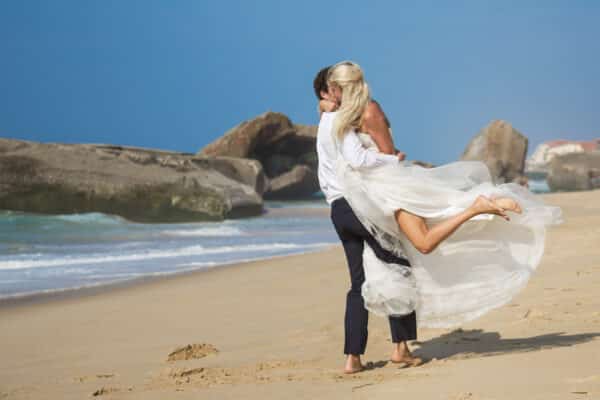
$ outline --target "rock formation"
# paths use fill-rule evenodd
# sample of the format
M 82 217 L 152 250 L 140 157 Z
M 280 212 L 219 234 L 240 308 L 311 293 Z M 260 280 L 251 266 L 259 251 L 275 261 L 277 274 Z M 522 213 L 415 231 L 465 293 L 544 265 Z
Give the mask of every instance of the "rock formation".
M 260 192 L 265 186 L 262 168 L 258 163 L 247 160 L 233 160 L 216 157 L 196 157 L 190 154 L 127 147 L 104 145 L 47 144 L 9 139 L 0 139 L 0 208 L 41 213 L 65 213 L 98 212 L 119 215 L 133 221 L 146 222 L 173 222 L 210 220 L 257 215 L 261 213 L 263 204 Z
M 315 171 L 305 165 L 296 165 L 293 169 L 274 178 L 270 183 L 270 190 L 267 192 L 265 197 L 269 199 L 280 199 L 301 198 L 305 197 L 309 194 L 313 194 L 319 190 L 318 179 Z
M 195 156 L 194 161 L 195 162 L 217 171 L 231 179 L 251 187 L 261 196 L 268 190 L 269 182 L 265 174 L 262 166 L 259 162 L 255 160 L 231 157 L 210 156 L 204 157 Z
M 261 164 L 270 182 L 264 194 L 265 198 L 291 199 L 308 197 L 319 190 L 317 175 L 316 134 L 317 126 L 297 125 L 293 124 L 284 114 L 271 112 L 267 112 L 253 119 L 243 122 L 230 130 L 221 137 L 199 151 L 198 155 L 204 157 L 210 156 L 229 157 L 236 157 L 255 160 Z
M 528 145 L 528 139 L 515 129 L 508 122 L 500 120 L 494 120 L 480 131 L 470 142 L 462 155 L 461 160 L 470 161 L 482 161 L 486 163 L 490 170 L 492 177 L 496 183 L 512 182 L 519 179 L 523 175 L 525 159 Z
M 600 188 L 600 151 L 594 152 L 578 152 L 555 156 L 550 162 L 547 178 L 548 185 L 552 191 L 564 191 L 587 190 Z
M 209 156 L 223 156 L 243 158 L 261 159 L 269 154 L 265 153 L 272 148 L 272 144 L 277 143 L 285 137 L 294 135 L 295 129 L 288 117 L 281 113 L 267 112 L 253 119 L 243 122 L 231 129 L 218 139 L 203 148 L 198 155 Z

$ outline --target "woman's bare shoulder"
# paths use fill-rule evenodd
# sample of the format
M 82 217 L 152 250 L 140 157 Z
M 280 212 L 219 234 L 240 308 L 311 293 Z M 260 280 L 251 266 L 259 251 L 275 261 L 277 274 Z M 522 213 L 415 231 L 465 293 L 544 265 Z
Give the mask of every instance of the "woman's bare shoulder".
M 377 101 L 372 99 L 368 104 L 364 112 L 362 117 L 362 121 L 368 125 L 374 124 L 385 123 L 389 128 L 390 124 L 381 106 Z

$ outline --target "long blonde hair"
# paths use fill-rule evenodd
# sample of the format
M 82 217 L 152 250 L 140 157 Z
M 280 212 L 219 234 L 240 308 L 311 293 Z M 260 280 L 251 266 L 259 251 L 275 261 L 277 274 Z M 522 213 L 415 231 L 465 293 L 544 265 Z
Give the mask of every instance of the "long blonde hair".
M 342 93 L 341 102 L 333 127 L 333 133 L 338 139 L 342 139 L 344 135 L 353 129 L 358 129 L 361 124 L 361 118 L 370 100 L 370 95 L 368 86 L 364 79 L 363 72 L 358 64 L 348 61 L 344 61 L 334 65 L 330 70 L 327 79 L 328 86 L 334 85 L 339 87 Z

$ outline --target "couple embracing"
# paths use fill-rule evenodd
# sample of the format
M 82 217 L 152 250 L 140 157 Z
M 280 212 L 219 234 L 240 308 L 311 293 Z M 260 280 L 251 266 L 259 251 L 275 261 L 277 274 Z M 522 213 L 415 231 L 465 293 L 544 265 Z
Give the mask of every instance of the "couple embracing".
M 480 162 L 457 162 L 430 169 L 404 163 L 404 153 L 395 150 L 388 120 L 379 104 L 372 100 L 362 70 L 357 64 L 345 61 L 319 71 L 313 83 L 321 115 L 317 136 L 318 176 L 321 189 L 331 207 L 331 219 L 343 246 L 349 268 L 351 285 L 346 298 L 344 352 L 347 356 L 344 371 L 352 374 L 364 369 L 360 357 L 366 350 L 368 311 L 388 317 L 393 345 L 391 361 L 412 366 L 420 365 L 423 360 L 411 354 L 407 341 L 417 339 L 417 326 L 452 327 L 474 319 L 493 309 L 509 302 L 526 283 L 541 260 L 547 226 L 560 222 L 560 209 L 545 205 L 525 188 L 513 183 L 494 185 L 487 166 Z

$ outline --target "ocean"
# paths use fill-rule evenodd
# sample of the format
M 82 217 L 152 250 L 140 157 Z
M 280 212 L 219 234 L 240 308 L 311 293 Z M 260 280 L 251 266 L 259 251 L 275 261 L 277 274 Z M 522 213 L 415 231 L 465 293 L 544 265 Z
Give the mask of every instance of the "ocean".
M 529 180 L 528 182 L 530 191 L 534 193 L 542 194 L 545 193 L 549 193 L 550 191 L 549 187 L 545 178 L 537 178 L 530 176 L 529 175 Z
M 324 200 L 298 202 L 266 202 L 266 214 L 260 217 L 214 222 L 171 224 L 142 224 L 130 222 L 119 217 L 97 213 L 65 215 L 42 215 L 0 210 L 0 298 L 15 297 L 38 293 L 60 291 L 107 284 L 143 277 L 169 274 L 279 256 L 316 251 L 339 241 L 328 216 L 329 207 Z
M 0 298 L 17 297 L 33 294 L 70 290 L 125 281 L 143 277 L 172 274 L 180 272 L 206 269 L 229 264 L 316 251 L 339 242 L 329 218 L 329 207 L 323 199 L 306 201 L 265 202 L 266 213 L 258 217 L 218 222 L 171 224 L 142 224 L 130 222 L 120 217 L 96 213 L 65 215 L 42 215 L 10 211 L 0 211 Z M 529 180 L 532 192 L 543 193 L 550 191 L 544 180 Z

